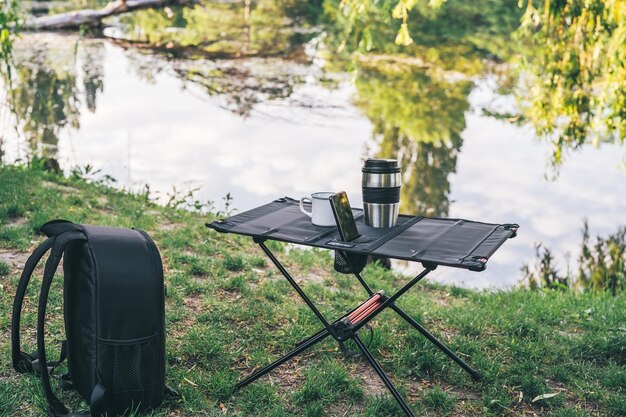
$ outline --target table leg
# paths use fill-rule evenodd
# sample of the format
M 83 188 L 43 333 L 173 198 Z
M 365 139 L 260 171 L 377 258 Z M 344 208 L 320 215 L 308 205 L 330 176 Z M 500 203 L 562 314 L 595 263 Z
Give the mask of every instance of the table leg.
M 374 369 L 402 409 L 408 417 L 415 417 L 409 406 L 401 395 L 397 390 L 384 371 L 375 359 L 362 341 L 359 336 L 355 334 L 354 339 L 358 347 L 361 351 L 363 355 Z
M 418 323 L 399 307 L 393 303 L 387 304 L 390 307 L 405 320 L 421 333 L 432 343 L 458 364 L 466 371 L 467 371 L 476 382 L 482 379 L 482 375 L 477 371 L 472 368 L 464 361 L 453 352 L 444 344 L 436 338 L 422 326 Z M 360 275 L 355 273 L 355 275 L 368 294 L 371 295 L 372 291 L 370 287 Z
M 251 383 L 270 372 L 277 367 L 308 349 L 310 347 L 325 339 L 329 334 L 328 330 L 324 329 L 324 330 L 301 344 L 287 354 L 271 364 L 255 372 L 235 386 L 235 391 L 240 389 Z
M 458 364 L 466 371 L 468 372 L 475 381 L 482 379 L 482 375 L 471 367 L 453 352 L 444 344 L 436 338 L 416 321 L 400 308 L 393 303 L 389 306 L 399 315 L 412 326 L 426 337 L 431 342 Z
M 370 321 L 387 308 L 394 304 L 395 301 L 429 273 L 435 268 L 426 268 L 421 272 L 413 279 L 394 294 L 386 299 L 370 314 L 353 328 L 352 332 L 357 333 L 359 329 L 366 325 Z
M 447 354 L 475 377 L 481 375 L 473 370 L 444 345 L 436 339 L 422 327 L 394 304 L 396 300 L 436 267 L 431 265 L 424 265 L 425 269 L 392 296 L 386 299 L 380 306 L 353 329 L 354 334 L 353 338 L 364 356 L 380 377 L 408 417 L 415 417 L 407 404 L 360 338 L 356 332 L 386 308 L 391 307 L 399 314 Z M 258 242 L 261 248 L 322 323 L 325 328 L 309 338 L 297 343 L 295 349 L 273 363 L 254 373 L 236 385 L 235 389 L 238 390 L 242 388 L 268 373 L 285 362 L 303 352 L 310 347 L 321 341 L 330 335 L 330 325 L 308 297 L 262 241 Z M 369 295 L 374 294 L 371 289 L 359 274 L 354 274 Z

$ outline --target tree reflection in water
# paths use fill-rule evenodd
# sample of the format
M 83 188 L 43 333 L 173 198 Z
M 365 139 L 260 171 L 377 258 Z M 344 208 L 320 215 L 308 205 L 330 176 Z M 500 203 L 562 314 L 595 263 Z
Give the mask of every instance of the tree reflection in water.
M 104 89 L 105 44 L 106 40 L 80 39 L 74 35 L 25 35 L 16 52 L 16 66 L 19 70 L 12 84 L 10 108 L 17 121 L 25 142 L 29 145 L 31 155 L 41 157 L 54 157 L 60 134 L 64 129 L 79 129 L 81 112 L 86 108 L 91 112 L 96 112 L 98 96 Z M 140 48 L 122 41 L 114 41 L 122 48 L 130 69 L 137 77 L 150 83 L 155 83 L 159 74 L 164 73 L 182 80 L 182 88 L 194 87 L 193 93 L 201 92 L 202 98 L 209 99 L 220 107 L 243 118 L 249 117 L 261 103 L 267 105 L 273 103 L 286 107 L 305 107 L 313 111 L 336 111 L 333 105 L 300 95 L 296 98 L 291 98 L 297 86 L 303 84 L 308 77 L 321 78 L 323 74 L 319 67 L 312 65 L 304 52 L 289 59 L 277 58 L 214 59 L 200 58 L 191 59 L 172 57 L 180 50 L 173 48 L 158 52 L 151 48 Z M 270 117 L 281 118 L 280 113 Z
M 448 215 L 450 187 L 449 175 L 455 172 L 457 156 L 462 146 L 461 132 L 465 129 L 465 113 L 469 108 L 467 97 L 472 87 L 470 78 L 456 71 L 420 61 L 400 62 L 383 58 L 377 59 L 363 58 L 355 61 L 356 104 L 372 122 L 374 139 L 379 146 L 378 157 L 397 158 L 403 169 L 402 212 L 442 216 Z M 79 127 L 81 110 L 85 107 L 92 112 L 96 111 L 98 94 L 103 91 L 104 44 L 100 41 L 86 40 L 79 43 L 67 42 L 62 49 L 58 40 L 52 45 L 44 41 L 21 49 L 17 56 L 19 71 L 14 84 L 14 101 L 12 107 L 27 140 L 36 156 L 54 157 L 60 132 L 64 129 Z M 244 118 L 249 117 L 259 103 L 268 104 L 305 106 L 313 112 L 320 109 L 337 113 L 330 103 L 309 102 L 303 103 L 292 97 L 294 90 L 312 74 L 319 80 L 330 76 L 315 69 L 307 62 L 275 58 L 235 60 L 171 59 L 171 55 L 126 46 L 125 55 L 132 71 L 147 82 L 154 82 L 159 73 L 166 72 L 182 80 L 184 88 L 194 86 L 219 106 Z M 457 60 L 464 70 L 481 66 L 469 58 Z
M 357 90 L 357 104 L 374 124 L 373 135 L 379 149 L 373 156 L 398 159 L 404 175 L 401 196 L 401 212 L 433 216 L 447 216 L 449 212 L 450 175 L 456 171 L 457 158 L 463 143 L 461 136 L 466 127 L 465 114 L 470 108 L 468 96 L 473 86 L 473 80 L 487 72 L 486 60 L 495 66 L 509 58 L 515 48 L 510 35 L 518 26 L 523 11 L 510 2 L 499 0 L 472 2 L 460 0 L 448 0 L 439 9 L 430 7 L 428 2 L 417 2 L 408 22 L 414 43 L 407 47 L 401 47 L 393 43 L 400 22 L 390 22 L 390 12 L 397 2 L 385 0 L 367 3 L 359 13 L 353 13 L 342 0 L 327 0 L 327 18 L 334 20 L 326 42 L 333 50 L 345 51 L 355 69 L 355 83 Z
M 287 98 L 293 93 L 295 86 L 302 83 L 303 79 L 298 75 L 288 71 L 273 72 L 269 74 L 258 71 L 262 65 L 232 65 L 225 63 L 219 67 L 209 68 L 205 65 L 199 65 L 195 63 L 189 63 L 192 65 L 178 66 L 175 70 L 177 75 L 182 79 L 201 87 L 207 95 L 216 97 L 220 100 L 222 107 L 236 114 L 245 118 L 249 116 L 254 108 L 258 103 Z M 276 61 L 277 66 L 286 64 Z
M 433 216 L 448 216 L 450 186 L 449 175 L 455 172 L 457 157 L 462 145 L 461 133 L 465 128 L 465 113 L 469 108 L 468 95 L 474 83 L 463 77 L 455 76 L 440 69 L 388 62 L 360 62 L 357 66 L 356 86 L 358 93 L 358 106 L 362 108 L 374 125 L 374 137 L 379 146 L 377 157 L 398 159 L 403 173 L 403 184 L 401 194 L 401 212 Z
M 162 10 L 145 10 L 123 17 L 126 29 L 122 35 L 132 40 L 146 42 L 154 46 L 163 46 L 171 49 L 179 47 L 192 47 L 197 55 L 206 57 L 279 56 L 284 56 L 298 49 L 306 41 L 312 37 L 312 25 L 321 10 L 321 1 L 313 0 L 306 1 L 300 0 L 244 0 L 240 1 L 216 2 L 199 4 L 193 7 L 175 7 Z
M 145 42 L 150 49 L 160 51 L 178 59 L 166 63 L 158 56 L 152 57 L 158 60 L 157 68 L 170 67 L 181 80 L 201 87 L 207 95 L 216 98 L 221 107 L 247 118 L 258 103 L 287 98 L 293 93 L 293 88 L 304 81 L 301 72 L 293 67 L 292 62 L 308 64 L 303 48 L 304 43 L 314 36 L 312 25 L 321 10 L 321 0 L 246 0 L 220 3 L 200 4 L 190 8 L 180 8 L 141 11 L 125 17 L 123 21 L 129 29 L 122 34 L 130 40 Z M 226 60 L 214 61 L 209 58 L 276 57 L 273 61 L 266 62 L 245 60 L 231 61 Z M 145 69 L 145 64 L 138 64 Z
M 16 70 L 9 94 L 9 106 L 17 121 L 18 125 L 34 156 L 41 157 L 55 157 L 60 133 L 63 129 L 78 129 L 80 125 L 80 111 L 85 107 L 91 112 L 96 112 L 97 95 L 103 91 L 103 45 L 101 41 L 73 43 L 74 37 L 64 37 L 64 42 L 58 42 L 59 38 L 55 35 L 49 39 L 41 36 L 31 38 L 26 36 L 27 47 L 22 43 L 15 51 L 14 57 Z
M 623 70 L 612 71 L 624 48 L 603 66 L 592 67 L 581 80 L 569 76 L 553 96 L 553 85 L 544 81 L 558 79 L 543 72 L 561 70 L 549 66 L 554 51 L 568 52 L 576 38 L 570 33 L 563 44 L 552 29 L 544 33 L 527 29 L 513 37 L 523 10 L 501 0 L 490 0 L 479 5 L 458 0 L 448 0 L 440 10 L 419 6 L 410 22 L 415 43 L 402 51 L 388 41 L 395 33 L 377 7 L 353 20 L 342 17 L 340 0 L 241 0 L 154 11 L 143 11 L 121 18 L 125 25 L 117 31 L 128 39 L 115 41 L 127 50 L 126 55 L 134 71 L 145 81 L 155 80 L 158 73 L 164 70 L 182 80 L 184 87 L 193 86 L 223 108 L 246 119 L 265 104 L 294 105 L 294 91 L 312 75 L 319 82 L 331 72 L 353 72 L 357 105 L 374 124 L 373 137 L 379 148 L 375 156 L 398 158 L 405 174 L 402 198 L 402 212 L 444 216 L 449 213 L 450 174 L 455 172 L 465 124 L 465 113 L 469 110 L 468 95 L 477 76 L 485 75 L 490 65 L 509 75 L 500 91 L 522 97 L 522 104 L 513 116 L 521 123 L 530 121 L 541 135 L 557 136 L 555 160 L 560 160 L 561 149 L 576 148 L 594 136 L 591 128 L 600 126 L 601 137 L 623 142 L 624 118 Z M 96 110 L 98 94 L 103 90 L 103 43 L 98 41 L 60 42 L 58 36 L 48 43 L 36 40 L 26 48 L 16 48 L 17 74 L 14 81 L 12 109 L 28 142 L 41 156 L 43 149 L 57 143 L 60 130 L 78 127 L 81 109 Z M 304 52 L 313 42 L 318 22 L 325 22 L 324 35 L 315 38 L 326 52 L 324 70 L 311 69 L 312 58 Z M 521 85 L 514 65 L 523 53 L 527 59 L 531 85 Z M 328 103 L 295 103 L 316 111 Z M 607 40 L 603 34 L 602 41 L 621 46 L 616 35 Z M 523 87 L 537 95 L 524 101 Z M 536 42 L 549 40 L 559 48 L 555 49 Z M 352 33 L 354 42 L 346 42 L 345 33 Z M 566 11 L 554 10 L 553 15 L 563 17 Z M 282 117 L 279 111 L 272 113 L 273 119 Z M 322 2 L 327 13 L 320 18 Z M 569 69 L 578 75 L 578 64 Z M 583 53 L 598 42 L 584 46 Z M 599 90 L 605 92 L 599 98 L 594 95 Z M 519 49 L 519 39 L 527 40 Z M 612 88 L 598 89 L 603 83 Z M 498 114 L 498 108 L 486 114 Z M 565 120 L 564 130 L 558 127 Z M 577 16 L 581 24 L 587 21 Z
M 295 86 L 303 82 L 302 70 L 295 70 L 290 62 L 279 58 L 268 62 L 261 61 L 229 60 L 214 61 L 205 58 L 251 56 L 289 56 L 290 60 L 301 63 L 307 59 L 303 51 L 303 43 L 311 38 L 310 23 L 321 10 L 318 0 L 303 2 L 296 0 L 260 0 L 201 5 L 191 8 L 176 7 L 172 9 L 140 11 L 123 18 L 130 43 L 118 40 L 118 44 L 127 48 L 127 56 L 134 70 L 142 78 L 151 82 L 160 71 L 168 71 L 187 83 L 199 86 L 222 107 L 243 117 L 248 117 L 258 103 L 290 97 Z M 80 40 L 76 36 L 36 35 L 27 37 L 16 50 L 15 62 L 18 72 L 13 82 L 10 107 L 18 122 L 19 127 L 35 156 L 53 156 L 62 129 L 79 127 L 81 110 L 85 107 L 92 112 L 96 112 L 97 96 L 103 89 L 104 41 Z M 148 42 L 137 44 L 136 39 Z
M 152 51 L 138 51 L 131 46 L 126 49 L 126 56 L 132 69 L 138 77 L 153 83 L 157 74 L 165 72 L 174 76 L 183 82 L 183 88 L 194 86 L 201 90 L 205 98 L 209 98 L 223 109 L 245 118 L 250 116 L 258 104 L 289 99 L 297 86 L 303 84 L 307 75 L 311 75 L 312 70 L 310 63 L 278 58 L 249 58 L 237 60 L 224 59 L 216 60 L 202 58 L 192 59 L 171 59 L 169 55 Z

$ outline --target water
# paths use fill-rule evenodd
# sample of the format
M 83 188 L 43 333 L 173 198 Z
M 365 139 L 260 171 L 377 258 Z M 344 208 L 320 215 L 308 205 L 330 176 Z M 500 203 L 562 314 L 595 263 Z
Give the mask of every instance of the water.
M 321 190 L 347 190 L 353 205 L 360 206 L 360 168 L 365 157 L 389 155 L 390 143 L 402 158 L 406 182 L 403 199 L 405 213 L 420 211 L 489 222 L 521 224 L 519 236 L 505 244 L 490 261 L 486 272 L 476 273 L 440 267 L 433 275 L 437 281 L 475 288 L 508 288 L 519 282 L 521 265 L 534 260 L 534 243 L 541 241 L 561 255 L 569 251 L 576 258 L 583 218 L 589 218 L 592 234 L 613 232 L 626 221 L 626 171 L 620 167 L 625 151 L 616 146 L 588 147 L 569 156 L 556 181 L 545 180 L 549 145 L 536 141 L 532 130 L 484 115 L 482 107 L 515 108 L 513 98 L 497 95 L 494 78 L 486 74 L 469 80 L 437 79 L 432 84 L 450 101 L 440 103 L 428 95 L 408 104 L 423 106 L 431 113 L 419 116 L 420 107 L 411 107 L 406 121 L 386 112 L 383 99 L 374 94 L 380 75 L 362 70 L 358 75 L 326 69 L 327 63 L 309 50 L 308 57 L 295 59 L 265 58 L 187 61 L 127 48 L 105 40 L 80 40 L 70 35 L 25 35 L 16 45 L 16 58 L 22 62 L 14 82 L 25 103 L 21 111 L 0 110 L 2 160 L 7 163 L 26 158 L 33 152 L 56 158 L 65 170 L 89 164 L 116 179 L 114 186 L 139 191 L 148 183 L 154 196 L 164 203 L 170 195 L 196 189 L 195 198 L 223 207 L 222 197 L 231 193 L 234 207 L 240 212 L 285 195 L 297 198 Z M 449 137 L 449 145 L 407 141 L 401 129 L 410 130 L 433 125 L 434 136 Z M 385 136 L 381 118 L 401 133 Z M 406 70 L 398 83 L 410 81 L 420 75 Z M 17 112 L 26 128 L 14 129 Z M 411 272 L 416 266 L 399 263 L 395 267 Z M 407 104 L 390 101 L 392 110 Z M 28 139 L 36 134 L 45 140 Z

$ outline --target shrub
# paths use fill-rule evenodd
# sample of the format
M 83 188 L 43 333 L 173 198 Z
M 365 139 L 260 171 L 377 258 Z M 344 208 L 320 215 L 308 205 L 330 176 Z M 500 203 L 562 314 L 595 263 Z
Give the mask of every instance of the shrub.
M 577 275 L 572 274 L 568 265 L 567 272 L 563 276 L 557 267 L 552 251 L 540 243 L 536 245 L 536 264 L 532 267 L 527 264 L 522 267 L 523 277 L 531 289 L 567 289 L 577 286 L 593 291 L 609 291 L 614 295 L 626 289 L 626 226 L 621 226 L 616 233 L 612 234 L 607 237 L 597 236 L 595 244 L 590 244 L 590 239 L 588 222 L 584 220 L 580 255 L 578 256 Z

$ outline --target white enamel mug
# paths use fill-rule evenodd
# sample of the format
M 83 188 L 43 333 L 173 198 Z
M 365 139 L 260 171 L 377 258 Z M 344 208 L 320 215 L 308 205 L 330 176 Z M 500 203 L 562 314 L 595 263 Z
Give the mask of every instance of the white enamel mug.
M 336 222 L 332 210 L 329 199 L 332 195 L 336 194 L 333 192 L 318 192 L 311 194 L 311 197 L 304 197 L 300 199 L 300 209 L 303 213 L 311 218 L 313 224 L 319 226 L 335 226 Z M 304 208 L 303 203 L 307 201 L 311 202 L 311 212 L 307 212 Z

